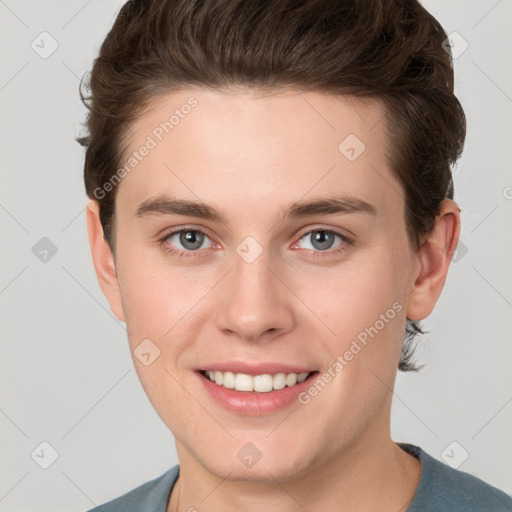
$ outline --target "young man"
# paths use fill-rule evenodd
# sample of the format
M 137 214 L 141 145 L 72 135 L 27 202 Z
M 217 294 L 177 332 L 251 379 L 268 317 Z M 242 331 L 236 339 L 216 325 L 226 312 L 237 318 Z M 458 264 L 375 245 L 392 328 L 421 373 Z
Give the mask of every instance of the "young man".
M 362 511 L 511 511 L 512 500 L 504 493 L 474 477 L 440 463 L 416 446 L 393 443 L 390 434 L 390 409 L 396 370 L 414 370 L 410 341 L 439 299 L 460 232 L 459 209 L 454 201 L 450 168 L 461 153 L 465 134 L 465 117 L 453 91 L 451 60 L 443 48 L 444 30 L 416 1 L 316 1 L 129 1 L 122 9 L 100 50 L 91 75 L 85 169 L 89 239 L 98 280 L 117 318 L 126 323 L 135 367 L 151 403 L 175 437 L 179 464 L 164 475 L 95 510 L 100 511 Z

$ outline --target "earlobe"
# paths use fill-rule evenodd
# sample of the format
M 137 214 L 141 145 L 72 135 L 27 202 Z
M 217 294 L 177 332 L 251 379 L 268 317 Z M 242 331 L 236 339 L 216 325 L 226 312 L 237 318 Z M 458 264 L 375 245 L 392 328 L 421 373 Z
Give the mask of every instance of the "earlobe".
M 99 202 L 89 199 L 86 210 L 86 218 L 89 241 L 94 266 L 99 284 L 110 305 L 112 312 L 120 321 L 125 322 L 124 314 L 122 306 L 121 294 L 116 269 L 114 257 L 109 245 L 104 237 L 103 227 L 102 227 L 99 216 Z
M 411 320 L 417 321 L 422 320 L 431 314 L 440 295 L 445 283 L 450 263 L 456 249 L 460 232 L 460 211 L 457 205 L 453 200 L 445 199 L 441 204 L 440 212 L 436 219 L 435 227 L 425 239 L 417 254 L 420 270 L 413 285 L 409 298 L 407 309 L 407 317 Z

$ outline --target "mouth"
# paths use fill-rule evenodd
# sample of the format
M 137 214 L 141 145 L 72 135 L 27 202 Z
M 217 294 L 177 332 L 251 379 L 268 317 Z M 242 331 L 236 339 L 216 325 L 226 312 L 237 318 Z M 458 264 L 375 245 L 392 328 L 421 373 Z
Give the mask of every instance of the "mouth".
M 273 374 L 269 373 L 265 373 L 257 375 L 252 375 L 227 371 L 211 370 L 200 370 L 199 373 L 206 379 L 214 383 L 223 388 L 243 392 L 267 393 L 288 388 L 292 388 L 304 382 L 312 377 L 317 371 L 294 373 L 293 372 L 287 373 L 282 372 Z

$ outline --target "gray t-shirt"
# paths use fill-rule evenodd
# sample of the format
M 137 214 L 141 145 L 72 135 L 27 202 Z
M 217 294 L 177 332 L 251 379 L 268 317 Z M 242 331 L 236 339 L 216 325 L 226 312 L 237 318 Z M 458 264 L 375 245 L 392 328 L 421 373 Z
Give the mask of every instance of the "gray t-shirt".
M 403 443 L 396 443 L 404 450 L 420 459 L 422 467 L 421 478 L 413 500 L 406 512 L 512 512 L 512 498 L 500 490 L 465 472 L 453 469 L 449 466 L 435 459 L 418 447 L 414 445 Z M 168 500 L 173 487 L 179 476 L 179 465 L 176 465 L 159 477 L 142 485 L 118 498 L 93 509 L 87 512 L 166 512 Z

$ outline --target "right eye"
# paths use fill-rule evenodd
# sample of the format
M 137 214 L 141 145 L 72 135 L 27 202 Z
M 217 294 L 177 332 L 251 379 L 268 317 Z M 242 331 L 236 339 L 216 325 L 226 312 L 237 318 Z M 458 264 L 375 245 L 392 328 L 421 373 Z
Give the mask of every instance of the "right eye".
M 164 249 L 172 254 L 175 254 L 181 257 L 185 257 L 196 256 L 192 253 L 198 252 L 206 239 L 210 240 L 208 236 L 202 231 L 195 229 L 186 228 L 184 229 L 176 230 L 166 235 L 161 241 L 164 247 Z M 180 244 L 183 249 L 175 246 Z M 213 246 L 211 244 L 205 248 Z

